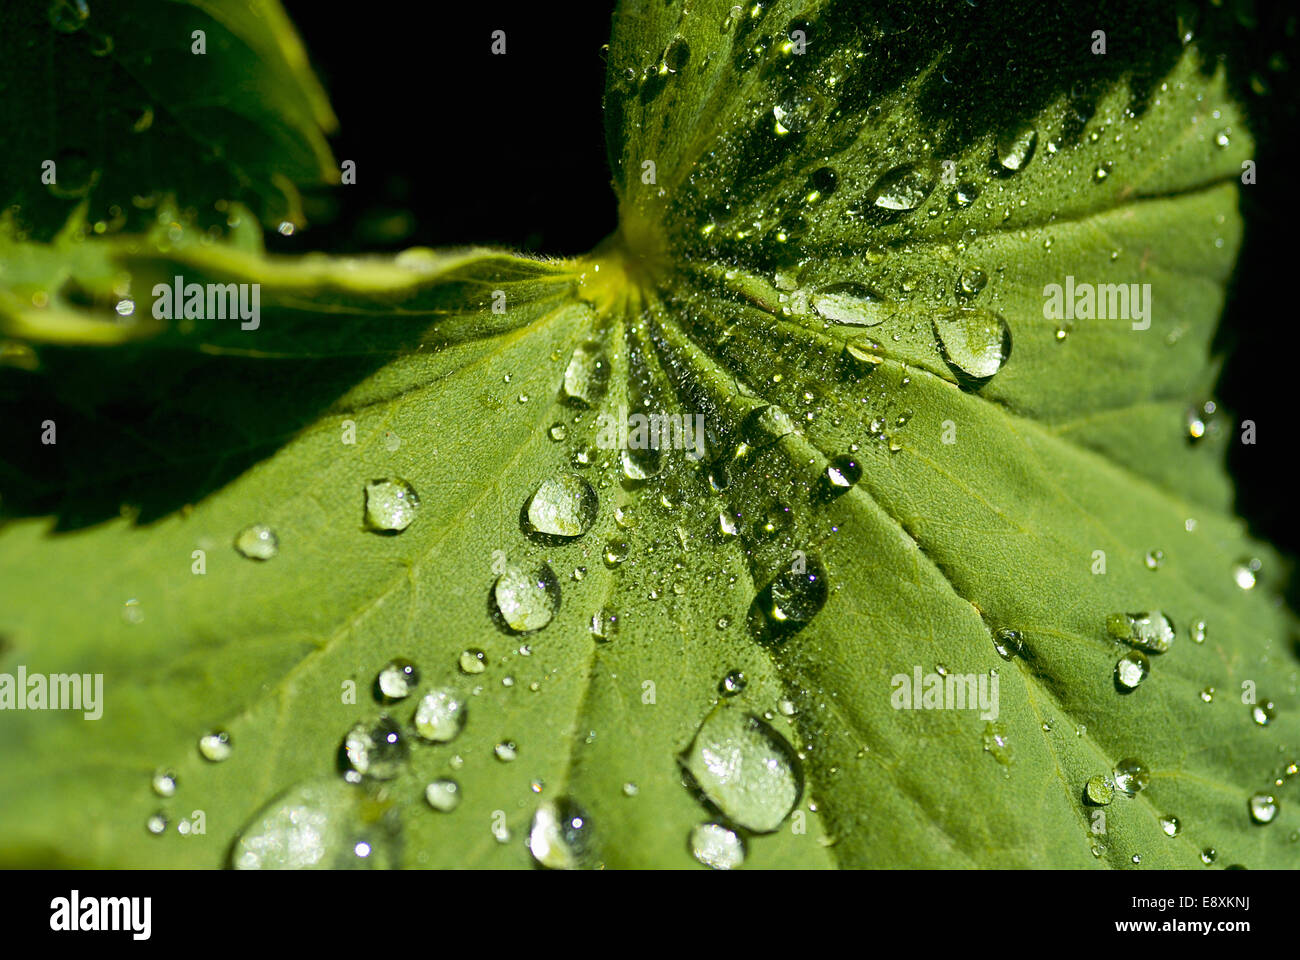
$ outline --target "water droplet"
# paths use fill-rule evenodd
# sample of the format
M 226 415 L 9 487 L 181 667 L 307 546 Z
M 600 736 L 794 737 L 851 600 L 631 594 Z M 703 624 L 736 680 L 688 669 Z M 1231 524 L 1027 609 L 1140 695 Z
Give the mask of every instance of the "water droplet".
M 1135 795 L 1146 787 L 1149 781 L 1149 770 L 1139 761 L 1133 758 L 1127 758 L 1120 761 L 1116 766 L 1113 773 L 1114 784 L 1127 795 L 1131 797 Z
M 439 812 L 448 813 L 454 811 L 459 805 L 461 801 L 461 791 L 458 783 L 452 779 L 440 779 L 431 782 L 426 786 L 425 793 L 426 800 L 431 807 Z
M 996 145 L 996 158 L 1001 171 L 1006 174 L 1016 173 L 1024 169 L 1032 159 L 1038 138 L 1036 129 L 1030 124 L 1022 124 L 1003 132 L 998 138 Z
M 1207 703 L 1212 702 L 1216 690 L 1211 686 L 1207 686 L 1201 690 L 1199 695 L 1202 700 Z
M 1008 733 L 1004 724 L 993 722 L 986 722 L 982 738 L 984 751 L 989 753 L 1000 764 L 1005 767 L 1011 764 L 1013 757 L 1013 753 Z
M 1278 810 L 1278 804 L 1274 796 L 1260 791 L 1250 796 L 1248 805 L 1251 818 L 1256 824 L 1270 824 L 1276 817 Z
M 727 673 L 719 683 L 719 692 L 724 696 L 735 696 L 743 692 L 747 685 L 747 680 L 743 672 L 739 670 L 732 670 Z
M 538 864 L 549 869 L 577 869 L 591 865 L 594 855 L 592 845 L 593 837 L 589 817 L 575 802 L 568 798 L 560 798 L 542 804 L 535 812 L 528 839 L 530 853 Z
M 660 448 L 647 446 L 648 447 L 625 447 L 620 452 L 620 461 L 624 476 L 630 481 L 639 482 L 654 478 L 662 471 L 665 459 Z
M 787 96 L 773 107 L 774 131 L 779 136 L 784 136 L 790 133 L 803 133 L 819 120 L 823 111 L 821 97 L 810 93 L 800 93 Z
M 1252 706 L 1251 713 L 1252 718 L 1255 723 L 1261 726 L 1266 726 L 1271 723 L 1276 714 L 1276 709 L 1273 701 L 1266 701 Z
M 59 32 L 69 34 L 79 31 L 85 24 L 90 16 L 90 12 L 86 0 L 52 0 L 48 8 L 48 20 L 52 27 Z
M 827 285 L 816 290 L 811 294 L 810 301 L 813 308 L 821 317 L 838 323 L 862 326 L 874 326 L 886 320 L 893 311 L 893 306 L 877 293 L 861 283 L 853 282 L 842 282 Z
M 601 607 L 592 617 L 590 628 L 595 639 L 599 642 L 608 642 L 614 639 L 619 627 L 619 618 L 616 612 L 608 607 Z
M 463 673 L 471 675 L 480 674 L 486 670 L 486 654 L 482 650 L 470 648 L 462 651 L 458 659 L 458 666 Z
M 1204 643 L 1207 635 L 1207 624 L 1205 620 L 1198 620 L 1193 622 L 1190 628 L 1190 634 L 1191 638 L 1195 643 L 1200 644 Z
M 175 795 L 177 781 L 176 776 L 171 770 L 161 769 L 154 773 L 151 782 L 152 791 L 160 797 L 169 798 Z
M 376 479 L 365 485 L 365 520 L 368 527 L 375 532 L 402 532 L 413 522 L 421 501 L 411 485 L 403 479 Z
M 1172 838 L 1178 836 L 1181 830 L 1181 823 L 1175 816 L 1166 814 L 1160 818 L 1160 825 L 1163 832 L 1168 836 Z
M 1213 863 L 1217 858 L 1217 851 L 1213 848 L 1204 848 L 1200 854 L 1200 858 L 1203 863 L 1208 865 Z
M 1240 561 L 1233 567 L 1233 580 L 1241 590 L 1249 590 L 1254 588 L 1257 582 L 1257 576 L 1262 566 L 1261 562 L 1257 557 Z
M 1175 628 L 1172 623 L 1164 614 L 1157 610 L 1149 613 L 1116 613 L 1108 615 L 1106 622 L 1107 631 L 1114 638 L 1151 653 L 1163 653 L 1168 651 L 1176 636 Z
M 1111 803 L 1114 795 L 1114 787 L 1110 777 L 1098 773 L 1089 778 L 1085 786 L 1085 797 L 1092 804 L 1103 806 Z
M 828 166 L 817 168 L 809 177 L 809 186 L 821 198 L 829 197 L 834 193 L 837 187 L 838 177 L 835 170 Z
M 201 737 L 198 743 L 199 752 L 205 759 L 211 762 L 220 762 L 226 760 L 231 754 L 233 748 L 230 734 L 223 730 L 217 730 Z
M 1164 553 L 1160 550 L 1154 550 L 1147 553 L 1144 561 L 1147 568 L 1154 571 L 1160 567 L 1164 559 Z
M 564 373 L 563 391 L 565 399 L 575 406 L 593 407 L 605 393 L 610 375 L 610 363 L 601 345 L 594 341 L 588 341 L 575 349 Z
M 1022 652 L 1023 648 L 1023 636 L 1020 631 L 1005 628 L 997 630 L 994 634 L 994 648 L 1002 659 L 1009 661 Z
M 979 187 L 973 183 L 965 182 L 958 185 L 950 194 L 949 199 L 950 204 L 956 208 L 966 208 L 972 205 L 980 194 Z
M 525 632 L 540 630 L 550 623 L 560 607 L 560 590 L 558 580 L 549 566 L 543 563 L 530 567 L 509 565 L 494 585 L 494 595 L 498 610 L 504 622 L 512 631 Z
M 981 269 L 977 267 L 971 267 L 961 271 L 956 290 L 957 296 L 964 300 L 970 300 L 979 294 L 987 284 L 987 274 Z
M 548 434 L 553 441 L 563 441 L 567 435 L 567 428 L 562 422 L 555 422 L 549 429 Z
M 759 635 L 766 639 L 782 639 L 806 626 L 824 605 L 828 595 L 827 577 L 819 562 L 814 557 L 806 557 L 802 570 L 786 569 L 756 596 L 751 612 L 751 624 Z
M 859 481 L 863 473 L 861 465 L 854 458 L 847 456 L 838 456 L 829 463 L 825 471 L 824 478 L 828 491 L 833 495 L 842 494 Z
M 605 545 L 604 556 L 605 562 L 612 567 L 617 566 L 624 562 L 628 556 L 628 546 L 625 541 L 615 540 L 611 540 Z
M 546 535 L 567 538 L 574 538 L 585 534 L 597 517 L 599 503 L 596 493 L 586 480 L 574 474 L 561 474 L 543 481 L 529 500 L 526 508 L 527 522 L 534 532 Z
M 380 699 L 389 702 L 400 700 L 408 696 L 419 682 L 419 670 L 411 661 L 400 658 L 395 658 L 387 663 L 377 675 L 375 685 Z
M 912 211 L 919 207 L 931 193 L 935 182 L 934 167 L 927 163 L 900 165 L 887 172 L 876 181 L 867 197 L 868 203 L 879 211 L 891 213 Z
M 1118 687 L 1124 691 L 1130 691 L 1135 689 L 1145 680 L 1149 673 L 1150 667 L 1148 659 L 1142 652 L 1132 651 L 1120 658 L 1115 667 L 1115 680 Z
M 278 555 L 279 545 L 278 537 L 270 527 L 264 524 L 257 523 L 247 527 L 238 534 L 234 542 L 235 549 L 246 558 L 262 561 L 268 560 Z
M 418 735 L 426 741 L 445 743 L 455 739 L 464 727 L 467 717 L 467 708 L 463 699 L 453 690 L 442 688 L 427 692 L 420 700 L 412 719 Z
M 364 776 L 377 780 L 387 780 L 396 777 L 407 757 L 408 751 L 407 742 L 402 737 L 397 723 L 387 716 L 381 716 L 370 722 L 357 722 L 346 734 L 342 747 L 343 756 L 349 769 L 348 780 L 354 782 Z
M 743 865 L 745 854 L 744 841 L 737 833 L 721 825 L 714 823 L 702 823 L 693 828 L 689 842 L 691 852 L 697 861 L 706 866 L 720 870 L 736 869 Z
M 988 380 L 1000 371 L 1011 355 L 1011 331 L 1005 320 L 998 314 L 988 310 L 969 308 L 944 313 L 934 317 L 933 326 L 944 360 L 958 377 L 978 383 Z
M 356 787 L 335 779 L 311 781 L 292 787 L 264 806 L 241 831 L 230 855 L 230 865 L 237 869 L 383 869 L 397 866 L 397 823 L 394 817 L 366 801 L 365 794 Z
M 692 743 L 680 761 L 706 798 L 733 823 L 756 833 L 768 833 L 777 830 L 798 801 L 802 788 L 802 774 L 798 760 L 788 743 L 763 720 L 723 701 L 703 722 Z
M 747 444 L 756 450 L 769 446 L 785 436 L 794 432 L 794 424 L 790 417 L 781 406 L 770 404 L 752 411 L 747 415 L 742 423 L 740 430 Z
M 518 757 L 517 746 L 513 741 L 500 741 L 493 747 L 494 755 L 502 762 L 512 762 Z
M 1113 167 L 1113 162 L 1108 160 L 1100 162 L 1095 168 L 1092 177 L 1095 182 L 1100 183 L 1106 180 L 1109 176 Z

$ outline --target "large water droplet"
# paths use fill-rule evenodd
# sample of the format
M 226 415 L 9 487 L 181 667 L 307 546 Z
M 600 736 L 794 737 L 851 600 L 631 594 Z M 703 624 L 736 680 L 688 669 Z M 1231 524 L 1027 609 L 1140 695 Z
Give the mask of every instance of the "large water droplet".
M 862 326 L 874 326 L 886 320 L 893 313 L 893 306 L 877 293 L 865 285 L 855 282 L 844 282 L 826 285 L 814 291 L 809 299 L 813 308 L 821 317 L 838 323 Z
M 402 532 L 414 521 L 421 500 L 412 486 L 401 478 L 389 479 L 373 480 L 365 485 L 365 520 L 368 527 L 375 532 Z
M 342 745 L 342 757 L 348 768 L 347 780 L 355 783 L 362 777 L 369 777 L 376 780 L 387 780 L 397 776 L 408 755 L 407 741 L 401 736 L 397 723 L 387 716 L 381 716 L 370 722 L 358 722 L 347 732 Z
M 1172 623 L 1164 614 L 1158 611 L 1125 614 L 1121 613 L 1109 614 L 1106 620 L 1107 631 L 1112 637 L 1149 652 L 1158 653 L 1167 652 L 1176 636 L 1175 628 Z
M 413 717 L 413 723 L 418 734 L 423 739 L 434 742 L 448 742 L 454 739 L 463 729 L 467 716 L 467 709 L 463 698 L 450 689 L 443 688 L 430 691 L 420 699 Z
M 499 613 L 507 626 L 518 633 L 540 630 L 550 623 L 560 606 L 560 588 L 556 576 L 546 563 L 533 566 L 509 565 L 494 585 L 494 596 Z
M 782 639 L 806 626 L 822 608 L 828 596 L 827 577 L 819 561 L 812 557 L 806 557 L 798 569 L 786 569 L 757 595 L 751 608 L 750 620 L 751 628 L 761 639 Z
M 788 743 L 761 719 L 725 702 L 713 710 L 702 724 L 681 762 L 705 797 L 733 823 L 758 834 L 777 830 L 798 801 L 802 788 L 802 774 L 798 760 Z
M 935 185 L 935 174 L 933 166 L 927 163 L 900 165 L 885 173 L 875 182 L 868 195 L 868 203 L 878 211 L 889 213 L 907 212 L 918 208 L 929 195 Z
M 529 500 L 526 509 L 527 523 L 533 531 L 545 535 L 567 538 L 575 538 L 585 533 L 596 519 L 599 505 L 596 493 L 586 480 L 574 474 L 563 474 L 544 480 Z
M 745 847 L 742 838 L 733 831 L 719 824 L 713 823 L 702 823 L 693 828 L 689 841 L 691 853 L 699 863 L 714 869 L 723 870 L 736 869 L 743 865 L 745 857 Z
M 1027 124 L 1021 124 L 1005 131 L 998 137 L 996 148 L 996 160 L 1001 172 L 1008 174 L 1016 173 L 1024 169 L 1032 159 L 1038 138 L 1036 128 Z
M 992 311 L 976 308 L 966 308 L 939 314 L 933 321 L 934 332 L 945 361 L 963 382 L 981 383 L 996 375 L 1011 356 L 1011 331 L 1004 318 Z
M 593 407 L 605 393 L 610 375 L 610 364 L 602 346 L 597 341 L 588 341 L 575 349 L 564 373 L 563 391 L 566 400 L 576 406 Z
M 230 865 L 237 869 L 381 869 L 397 867 L 397 827 L 395 819 L 367 801 L 363 791 L 339 780 L 314 780 L 290 788 L 266 805 L 242 830 L 231 851 Z
M 1127 758 L 1120 761 L 1116 766 L 1113 773 L 1113 778 L 1115 785 L 1131 798 L 1146 787 L 1149 781 L 1149 771 L 1139 760 L 1132 758 Z
M 535 813 L 530 830 L 528 841 L 530 853 L 538 864 L 549 869 L 578 869 L 592 865 L 595 858 L 590 820 L 582 809 L 573 800 L 563 797 L 542 804 Z
M 1274 796 L 1263 792 L 1257 792 L 1249 798 L 1249 810 L 1251 818 L 1256 824 L 1267 824 L 1273 822 L 1278 812 L 1278 804 Z
M 265 561 L 273 558 L 278 554 L 279 546 L 278 537 L 268 525 L 257 523 L 244 528 L 236 537 L 234 543 L 235 549 L 243 556 L 253 560 Z

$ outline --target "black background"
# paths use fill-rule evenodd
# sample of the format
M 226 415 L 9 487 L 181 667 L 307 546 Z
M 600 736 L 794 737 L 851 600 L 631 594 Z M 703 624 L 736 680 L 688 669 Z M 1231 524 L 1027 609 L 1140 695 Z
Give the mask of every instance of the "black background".
M 285 7 L 297 25 L 340 118 L 341 130 L 333 142 L 337 158 L 357 160 L 358 183 L 329 193 L 315 227 L 287 240 L 272 236 L 273 249 L 349 251 L 396 249 L 412 245 L 498 244 L 546 254 L 583 254 L 616 228 L 616 214 L 601 125 L 601 99 L 612 4 L 388 4 L 375 12 L 306 0 L 286 0 Z M 1291 435 L 1300 344 L 1295 305 L 1297 195 L 1295 155 L 1299 53 L 1295 4 L 1244 4 L 1255 22 L 1230 41 L 1229 79 L 1247 110 L 1257 142 L 1258 183 L 1240 190 L 1248 230 L 1216 347 L 1226 358 L 1216 396 L 1226 413 L 1223 429 L 1250 418 L 1257 424 L 1257 444 L 1230 443 L 1228 460 L 1237 482 L 1239 511 L 1255 533 L 1293 556 L 1300 551 L 1300 514 L 1290 506 L 1295 483 Z M 507 55 L 491 55 L 491 33 L 506 30 Z M 1270 92 L 1260 96 L 1248 87 L 1251 72 L 1266 78 Z M 1298 580 L 1291 578 L 1290 600 L 1296 606 Z

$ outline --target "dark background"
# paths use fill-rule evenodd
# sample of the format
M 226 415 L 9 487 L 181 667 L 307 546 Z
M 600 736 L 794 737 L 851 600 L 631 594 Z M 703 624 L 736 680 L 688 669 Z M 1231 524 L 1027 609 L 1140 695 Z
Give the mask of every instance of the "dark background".
M 340 118 L 341 130 L 333 142 L 337 158 L 357 160 L 358 183 L 317 197 L 307 208 L 316 225 L 293 238 L 269 238 L 275 249 L 349 251 L 397 249 L 412 245 L 498 244 L 548 254 L 583 254 L 616 228 L 616 210 L 602 136 L 601 99 L 612 3 L 563 4 L 400 4 L 374 16 L 310 0 L 286 0 L 285 6 L 297 25 Z M 1255 533 L 1293 556 L 1300 552 L 1300 513 L 1290 507 L 1295 480 L 1291 435 L 1300 344 L 1295 307 L 1287 300 L 1295 285 L 1297 201 L 1296 153 L 1298 34 L 1295 4 L 1225 1 L 1239 6 L 1240 35 L 1216 38 L 1257 139 L 1258 184 L 1241 188 L 1246 237 L 1216 348 L 1227 357 L 1216 396 L 1226 414 L 1219 427 L 1232 431 L 1243 418 L 1257 422 L 1257 444 L 1229 443 L 1229 463 L 1238 484 L 1238 508 Z M 490 54 L 490 36 L 495 28 L 507 31 L 507 55 Z M 1251 74 L 1264 80 L 1266 93 L 1251 89 Z M 1299 591 L 1293 578 L 1290 596 L 1294 607 Z

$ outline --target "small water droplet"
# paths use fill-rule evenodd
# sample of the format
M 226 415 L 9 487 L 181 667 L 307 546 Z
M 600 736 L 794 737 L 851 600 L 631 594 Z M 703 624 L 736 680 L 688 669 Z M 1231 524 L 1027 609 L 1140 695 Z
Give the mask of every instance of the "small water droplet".
M 1163 653 L 1168 651 L 1176 636 L 1174 625 L 1164 614 L 1157 610 L 1147 613 L 1114 613 L 1107 616 L 1106 621 L 1107 632 L 1114 638 L 1146 651 L 1154 653 Z
M 1116 766 L 1113 773 L 1113 780 L 1116 786 L 1131 798 L 1146 787 L 1149 781 L 1149 771 L 1139 760 L 1132 758 L 1127 758 L 1120 761 Z
M 401 658 L 395 658 L 387 663 L 379 672 L 376 678 L 375 685 L 379 698 L 387 703 L 403 699 L 408 696 L 419 682 L 419 670 L 411 661 Z
M 807 557 L 800 570 L 786 569 L 756 596 L 751 612 L 751 624 L 762 638 L 769 639 L 781 639 L 800 630 L 812 620 L 825 604 L 828 594 L 827 577 L 820 563 L 814 557 Z
M 469 675 L 482 674 L 486 669 L 486 654 L 483 650 L 471 648 L 465 650 L 459 655 L 458 662 L 459 669 L 464 673 Z
M 146 827 L 149 833 L 156 835 L 162 835 L 166 830 L 168 823 L 167 817 L 163 811 L 157 811 L 146 820 Z
M 1213 701 L 1215 692 L 1215 688 L 1211 686 L 1206 686 L 1201 690 L 1199 695 L 1203 702 L 1209 703 Z
M 553 441 L 563 441 L 567 435 L 567 428 L 562 422 L 555 422 L 549 429 L 548 434 Z
M 517 745 L 512 741 L 500 741 L 493 747 L 494 755 L 502 762 L 512 762 L 518 757 Z
M 396 777 L 407 757 L 408 749 L 406 740 L 402 737 L 397 723 L 387 716 L 381 716 L 372 721 L 355 723 L 347 732 L 342 745 L 343 758 L 348 766 L 348 780 L 354 782 L 363 777 L 369 777 L 376 780 L 387 780 Z
M 1097 774 L 1089 778 L 1085 785 L 1085 797 L 1092 804 L 1103 806 L 1111 803 L 1114 795 L 1114 787 L 1110 777 L 1102 774 Z
M 1147 553 L 1144 561 L 1147 568 L 1151 570 L 1157 570 L 1163 562 L 1164 558 L 1164 553 L 1160 550 L 1152 550 Z
M 255 560 L 264 561 L 274 558 L 279 552 L 279 538 L 267 524 L 255 523 L 242 530 L 236 537 L 234 543 L 235 548 L 242 556 Z
M 993 637 L 994 646 L 995 650 L 1002 659 L 1009 661 L 1023 651 L 1023 636 L 1021 632 L 1013 629 L 1002 628 L 996 631 Z
M 176 776 L 171 770 L 161 769 L 155 772 L 151 780 L 151 788 L 158 797 L 169 798 L 175 795 L 177 780 Z
M 1278 812 L 1278 803 L 1273 795 L 1261 792 L 1257 792 L 1250 797 L 1248 805 L 1251 818 L 1256 824 L 1267 824 L 1273 822 Z
M 1200 858 L 1203 863 L 1208 865 L 1213 863 L 1217 858 L 1217 851 L 1213 848 L 1204 848 L 1200 854 Z
M 369 529 L 376 532 L 402 532 L 414 521 L 421 500 L 412 486 L 401 478 L 391 479 L 373 480 L 365 485 L 365 521 Z
M 1150 667 L 1148 659 L 1142 652 L 1132 651 L 1120 658 L 1115 667 L 1115 680 L 1118 687 L 1124 691 L 1130 691 L 1135 689 L 1145 680 L 1149 673 Z
M 1009 174 L 1021 171 L 1028 165 L 1034 153 L 1038 137 L 1036 129 L 1030 124 L 1020 124 L 1005 131 L 999 136 L 996 145 L 996 160 L 1003 173 Z
M 452 779 L 439 779 L 431 782 L 426 786 L 425 793 L 426 800 L 431 808 L 440 812 L 448 813 L 454 811 L 459 805 L 461 801 L 461 791 L 458 783 Z
M 934 187 L 935 177 L 933 166 L 927 163 L 901 165 L 890 170 L 879 178 L 868 193 L 867 202 L 879 211 L 890 213 L 906 212 L 914 210 L 924 202 Z
M 231 754 L 233 748 L 230 734 L 223 730 L 217 730 L 203 736 L 198 742 L 198 748 L 201 755 L 207 760 L 214 763 L 226 760 Z
M 739 670 L 732 670 L 726 674 L 719 683 L 719 692 L 724 696 L 735 696 L 743 692 L 747 684 L 747 680 L 743 672 Z
M 592 617 L 590 628 L 594 638 L 599 642 L 608 642 L 614 639 L 619 627 L 619 618 L 616 612 L 608 607 L 601 607 Z
M 1255 557 L 1237 562 L 1233 569 L 1233 580 L 1241 590 L 1249 590 L 1254 588 L 1257 582 L 1257 576 L 1262 566 L 1261 561 Z
M 1172 838 L 1178 836 L 1181 830 L 1181 823 L 1175 816 L 1166 814 L 1160 818 L 1160 825 L 1163 832 L 1168 836 Z
M 419 701 L 412 720 L 418 735 L 426 741 L 443 743 L 453 741 L 464 727 L 468 712 L 464 699 L 453 690 L 442 688 L 427 692 Z
M 861 479 L 863 472 L 862 468 L 855 458 L 848 456 L 838 456 L 829 462 L 824 475 L 825 483 L 829 493 L 836 495 L 844 493 Z
M 961 272 L 956 289 L 957 296 L 964 300 L 970 300 L 979 294 L 987 284 L 987 274 L 981 269 L 977 267 L 969 267 Z
M 986 722 L 982 738 L 984 751 L 989 753 L 998 763 L 1005 767 L 1009 767 L 1013 759 L 1013 752 L 1008 733 L 1004 724 L 993 722 Z
M 514 632 L 527 632 L 540 630 L 549 624 L 560 608 L 560 590 L 558 580 L 549 566 L 542 563 L 528 567 L 509 565 L 494 585 L 494 596 L 498 610 L 505 624 Z
M 689 842 L 691 853 L 698 862 L 713 869 L 724 870 L 737 869 L 743 865 L 745 857 L 745 848 L 743 839 L 735 832 L 721 825 L 714 823 L 702 823 L 692 829 Z
M 893 306 L 877 293 L 861 283 L 853 282 L 842 282 L 827 285 L 817 289 L 810 295 L 810 303 L 819 316 L 837 323 L 862 326 L 874 326 L 886 320 L 893 312 Z
M 1276 709 L 1273 701 L 1264 701 L 1266 702 L 1254 704 L 1251 709 L 1251 716 L 1254 722 L 1261 726 L 1266 726 L 1271 723 L 1276 714 Z
M 604 556 L 605 561 L 611 568 L 621 564 L 628 558 L 628 546 L 625 541 L 615 540 L 611 540 L 605 545 Z
M 1207 624 L 1205 620 L 1198 620 L 1193 622 L 1190 628 L 1190 634 L 1191 638 L 1195 643 L 1200 644 L 1204 643 L 1207 635 Z

